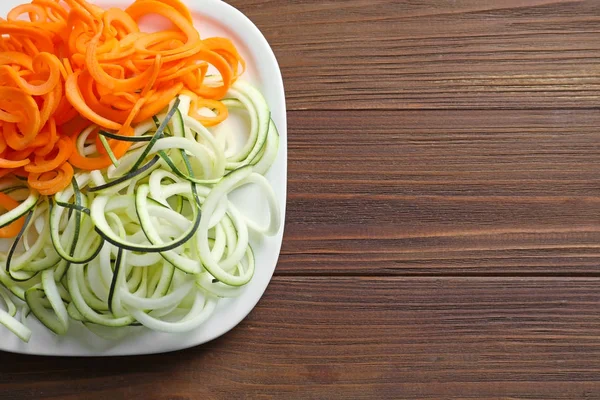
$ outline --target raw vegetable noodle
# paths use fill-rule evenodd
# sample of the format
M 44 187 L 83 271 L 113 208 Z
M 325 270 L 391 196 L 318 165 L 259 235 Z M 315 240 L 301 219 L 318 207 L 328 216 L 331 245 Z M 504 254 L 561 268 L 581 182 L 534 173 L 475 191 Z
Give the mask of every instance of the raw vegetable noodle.
M 146 120 L 164 109 L 177 94 L 187 93 L 194 98 L 189 115 L 207 126 L 215 126 L 227 118 L 227 108 L 220 101 L 245 69 L 244 61 L 230 39 L 217 37 L 202 39 L 194 27 L 189 10 L 177 0 L 137 0 L 125 10 L 111 8 L 106 10 L 82 0 L 34 0 L 10 10 L 6 20 L 0 20 L 0 121 L 0 176 L 15 175 L 27 178 L 29 186 L 46 195 L 55 194 L 69 185 L 75 169 L 94 170 L 108 167 L 112 163 L 106 152 L 101 151 L 99 157 L 89 158 L 77 151 L 73 141 L 73 132 L 92 123 L 103 129 L 118 131 L 122 135 L 132 135 L 133 125 Z M 168 29 L 155 32 L 143 32 L 137 23 L 150 15 L 160 18 L 172 26 Z M 115 157 L 122 157 L 131 144 L 107 140 Z M 200 107 L 218 111 L 209 116 L 197 114 Z M 207 78 L 208 67 L 214 68 L 220 79 Z
M 14 8 L 0 24 L 0 182 L 0 237 L 10 240 L 9 250 L 0 254 L 0 305 L 0 323 L 26 342 L 32 337 L 27 321 L 32 315 L 56 335 L 66 335 L 72 323 L 81 323 L 99 336 L 112 340 L 127 334 L 133 325 L 178 334 L 197 328 L 217 311 L 219 299 L 242 295 L 257 267 L 250 237 L 276 235 L 281 229 L 280 209 L 273 189 L 265 176 L 279 153 L 279 135 L 266 101 L 258 89 L 239 78 L 246 65 L 231 41 L 225 38 L 199 38 L 188 9 L 177 0 L 137 0 L 126 9 L 104 9 L 81 0 L 36 0 Z M 268 219 L 261 222 L 243 213 L 231 200 L 231 193 L 251 184 L 261 192 Z M 149 33 L 140 28 L 140 21 L 150 13 L 163 19 L 171 27 Z M 243 143 L 235 143 L 240 134 L 227 122 L 233 113 L 247 120 Z

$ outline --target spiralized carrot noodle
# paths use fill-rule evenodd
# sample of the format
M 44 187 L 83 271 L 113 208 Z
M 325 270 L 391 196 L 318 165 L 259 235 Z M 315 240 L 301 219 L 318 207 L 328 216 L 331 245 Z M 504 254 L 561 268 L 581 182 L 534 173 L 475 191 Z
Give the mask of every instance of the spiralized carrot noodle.
M 227 109 L 220 101 L 245 68 L 245 62 L 231 41 L 221 37 L 202 39 L 193 25 L 191 11 L 179 0 L 136 0 L 125 9 L 113 8 L 104 9 L 84 0 L 33 0 L 13 8 L 4 19 L 0 19 L 0 177 L 13 175 L 26 178 L 30 187 L 44 195 L 55 194 L 68 186 L 75 170 L 94 170 L 109 167 L 110 160 L 100 145 L 98 155 L 83 155 L 76 152 L 75 139 L 82 130 L 93 124 L 103 129 L 129 135 L 136 124 L 162 111 L 179 93 L 193 94 L 194 102 L 189 114 L 207 126 L 219 125 L 227 116 Z M 138 22 L 149 15 L 160 18 L 170 26 L 166 30 L 144 32 Z M 130 144 L 110 139 L 109 143 L 116 157 L 124 156 Z M 207 72 L 211 67 L 221 78 L 206 80 Z M 214 117 L 197 113 L 200 108 L 213 110 Z M 15 232 L 13 228 L 0 232 L 0 236 Z M 6 200 L 0 206 L 11 206 Z

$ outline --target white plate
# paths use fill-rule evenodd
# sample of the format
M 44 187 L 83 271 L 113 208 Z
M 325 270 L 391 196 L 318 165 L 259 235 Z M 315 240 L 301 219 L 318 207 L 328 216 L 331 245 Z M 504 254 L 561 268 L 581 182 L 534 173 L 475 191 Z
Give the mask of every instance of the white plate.
M 257 262 L 256 274 L 248 285 L 243 295 L 236 299 L 221 300 L 213 317 L 197 330 L 184 334 L 168 334 L 152 332 L 142 328 L 135 328 L 135 333 L 119 341 L 114 342 L 101 339 L 73 320 L 67 336 L 59 337 L 50 332 L 33 317 L 28 317 L 28 326 L 34 331 L 29 344 L 23 343 L 5 328 L 0 325 L 0 350 L 28 354 L 62 356 L 111 356 L 145 354 L 168 352 L 196 346 L 217 338 L 232 329 L 247 316 L 262 296 L 274 272 L 282 243 L 283 227 L 276 237 L 268 238 L 253 243 Z M 278 158 L 267 176 L 274 188 L 281 207 L 282 222 L 285 216 L 287 173 L 287 133 L 285 99 L 282 79 L 277 61 L 267 41 L 255 25 L 243 14 L 231 6 L 219 0 L 186 0 L 193 14 L 196 27 L 204 38 L 218 35 L 232 39 L 247 62 L 249 68 L 242 78 L 256 85 L 261 89 L 271 107 L 272 115 L 281 135 L 281 144 Z M 125 8 L 133 0 L 97 0 L 92 2 L 102 6 Z M 27 1 L 23 0 L 3 0 L 0 4 L 0 16 L 4 17 L 12 7 Z M 255 205 L 257 214 L 262 214 L 261 200 L 246 203 Z

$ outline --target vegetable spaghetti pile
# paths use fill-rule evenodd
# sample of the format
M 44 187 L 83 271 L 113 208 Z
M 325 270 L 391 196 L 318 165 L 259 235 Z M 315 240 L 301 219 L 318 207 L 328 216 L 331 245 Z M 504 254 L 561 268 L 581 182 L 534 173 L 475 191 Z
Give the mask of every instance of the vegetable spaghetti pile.
M 0 24 L 0 210 L 0 238 L 10 239 L 8 252 L 0 252 L 0 297 L 7 308 L 0 310 L 0 322 L 25 342 L 30 339 L 31 330 L 25 325 L 30 314 L 57 335 L 66 334 L 74 320 L 104 338 L 116 338 L 133 325 L 171 333 L 191 331 L 207 320 L 216 311 L 219 298 L 239 296 L 255 274 L 255 261 L 250 239 L 251 235 L 274 236 L 281 228 L 280 210 L 274 191 L 264 176 L 275 161 L 279 147 L 279 135 L 261 91 L 240 79 L 245 69 L 245 63 L 230 39 L 217 37 L 202 39 L 193 25 L 190 11 L 178 0 L 138 0 L 125 9 L 99 7 L 82 0 L 37 0 L 15 7 Z M 269 216 L 266 224 L 244 215 L 229 198 L 231 193 L 247 185 L 254 185 L 261 191 Z M 243 143 L 236 143 L 241 135 L 226 122 L 236 113 L 248 121 Z M 145 17 L 158 17 L 166 28 L 149 32 L 143 29 Z
M 23 4 L 10 11 L 6 21 L 0 21 L 0 106 L 1 135 L 0 140 L 0 176 L 14 174 L 28 179 L 29 186 L 46 195 L 54 194 L 67 187 L 73 176 L 73 167 L 85 170 L 94 170 L 108 167 L 112 161 L 101 147 L 99 156 L 93 157 L 77 152 L 74 145 L 73 131 L 92 122 L 103 129 L 115 131 L 122 135 L 132 135 L 132 125 L 148 119 L 162 110 L 179 94 L 186 93 L 194 99 L 189 114 L 207 126 L 216 125 L 227 118 L 227 108 L 219 101 L 243 71 L 245 63 L 230 40 L 216 37 L 202 40 L 193 25 L 190 11 L 177 0 L 138 0 L 125 10 L 111 8 L 106 10 L 82 0 L 34 0 L 29 4 Z M 150 15 L 164 19 L 171 25 L 169 29 L 153 32 L 142 32 L 137 22 Z M 128 150 L 130 143 L 107 140 L 117 159 Z M 218 71 L 219 81 L 205 78 L 210 65 Z M 199 115 L 196 110 L 207 107 L 219 111 L 210 116 Z

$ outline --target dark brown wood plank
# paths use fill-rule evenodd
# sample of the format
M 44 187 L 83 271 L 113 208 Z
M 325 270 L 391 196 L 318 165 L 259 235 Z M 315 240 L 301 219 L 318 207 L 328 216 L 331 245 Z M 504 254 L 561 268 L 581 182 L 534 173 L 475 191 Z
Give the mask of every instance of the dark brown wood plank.
M 279 274 L 574 274 L 599 274 L 600 257 L 600 114 L 588 111 L 437 111 L 290 112 L 289 149 L 289 192 L 287 223 Z
M 290 109 L 415 109 L 532 108 L 582 108 L 598 107 L 600 98 L 600 65 L 598 61 L 599 43 L 600 2 L 593 0 L 463 0 L 459 1 L 363 0 L 329 1 L 314 0 L 292 1 L 252 0 L 231 0 L 232 4 L 244 12 L 258 25 L 272 45 L 282 67 Z
M 49 399 L 165 399 L 231 398 L 350 399 L 444 398 L 493 399 L 499 398 L 562 399 L 597 398 L 600 388 L 600 322 L 598 312 L 600 279 L 436 278 L 279 278 L 274 280 L 265 297 L 246 321 L 223 338 L 202 347 L 171 354 L 133 358 L 107 359 L 59 359 L 0 354 L 0 391 L 3 400 Z
M 599 169 L 600 84 L 599 43 L 600 2 L 593 0 L 336 0 L 229 0 L 256 22 L 273 46 L 283 69 L 290 112 L 290 168 L 288 218 L 282 255 L 275 279 L 257 309 L 237 329 L 208 345 L 172 354 L 102 360 L 41 358 L 0 353 L 0 399 L 181 400 L 202 398 L 251 399 L 448 399 L 570 399 L 599 398 L 600 388 L 600 290 L 600 186 Z

